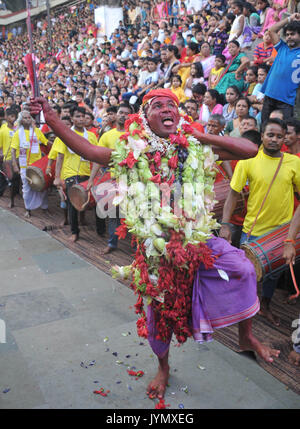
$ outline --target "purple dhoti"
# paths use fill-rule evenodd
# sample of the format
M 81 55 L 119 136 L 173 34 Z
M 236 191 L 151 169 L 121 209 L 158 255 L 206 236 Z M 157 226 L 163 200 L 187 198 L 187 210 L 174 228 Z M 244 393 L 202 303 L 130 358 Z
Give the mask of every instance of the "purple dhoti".
M 225 240 L 221 238 L 213 237 L 205 243 L 212 251 L 213 255 L 217 256 L 213 269 L 206 270 L 204 266 L 200 266 L 194 277 L 192 303 L 192 318 L 191 322 L 194 339 L 198 342 L 203 342 L 212 341 L 212 334 L 215 329 L 222 328 L 252 317 L 259 311 L 259 300 L 257 296 L 257 285 L 255 269 L 253 265 L 246 257 L 243 251 L 232 246 Z M 171 337 L 165 342 L 156 339 L 157 332 L 155 326 L 155 316 L 150 304 L 147 314 L 148 340 L 155 354 L 161 358 L 166 354 L 169 348 Z

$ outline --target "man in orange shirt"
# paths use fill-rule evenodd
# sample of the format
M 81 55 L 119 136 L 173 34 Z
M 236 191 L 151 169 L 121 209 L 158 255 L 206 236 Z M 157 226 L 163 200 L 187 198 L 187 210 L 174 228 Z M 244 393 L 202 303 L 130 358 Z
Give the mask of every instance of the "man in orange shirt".
M 202 125 L 198 122 L 199 116 L 199 109 L 198 102 L 194 99 L 188 99 L 184 104 L 184 109 L 188 116 L 190 116 L 193 120 L 193 122 L 191 124 L 194 128 L 198 129 L 200 132 L 204 133 L 204 129 Z
M 300 157 L 300 121 L 294 118 L 291 118 L 286 121 L 287 127 L 287 132 L 285 136 L 284 145 L 282 149 L 282 151 L 290 153 Z

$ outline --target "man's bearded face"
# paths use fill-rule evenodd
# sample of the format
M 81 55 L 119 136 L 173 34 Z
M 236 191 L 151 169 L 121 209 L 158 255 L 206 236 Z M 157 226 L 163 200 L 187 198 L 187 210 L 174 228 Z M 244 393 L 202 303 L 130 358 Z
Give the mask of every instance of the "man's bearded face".
M 168 97 L 163 96 L 159 97 L 155 97 L 151 102 L 150 100 L 150 105 L 146 109 L 146 116 L 150 129 L 156 134 L 160 137 L 167 138 L 171 134 L 176 134 L 178 125 L 180 118 L 177 104 L 171 99 Z

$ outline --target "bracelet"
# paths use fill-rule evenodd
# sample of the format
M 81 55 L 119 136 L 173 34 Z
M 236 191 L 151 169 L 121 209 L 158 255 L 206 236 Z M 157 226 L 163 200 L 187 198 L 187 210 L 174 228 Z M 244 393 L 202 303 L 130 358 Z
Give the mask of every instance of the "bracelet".
M 295 247 L 296 243 L 295 240 L 291 239 L 288 239 L 284 240 L 284 243 L 292 243 Z
M 231 224 L 227 222 L 218 222 L 222 225 L 226 225 L 231 226 Z

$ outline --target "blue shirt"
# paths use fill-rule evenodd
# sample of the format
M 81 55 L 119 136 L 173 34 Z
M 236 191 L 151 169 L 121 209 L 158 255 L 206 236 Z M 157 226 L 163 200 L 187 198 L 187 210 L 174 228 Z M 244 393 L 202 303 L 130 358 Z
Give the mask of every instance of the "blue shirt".
M 267 96 L 293 106 L 295 101 L 297 91 L 300 81 L 300 47 L 298 48 L 290 49 L 286 43 L 281 39 L 280 42 L 274 46 L 277 52 L 277 55 L 271 68 L 263 84 L 261 91 Z

